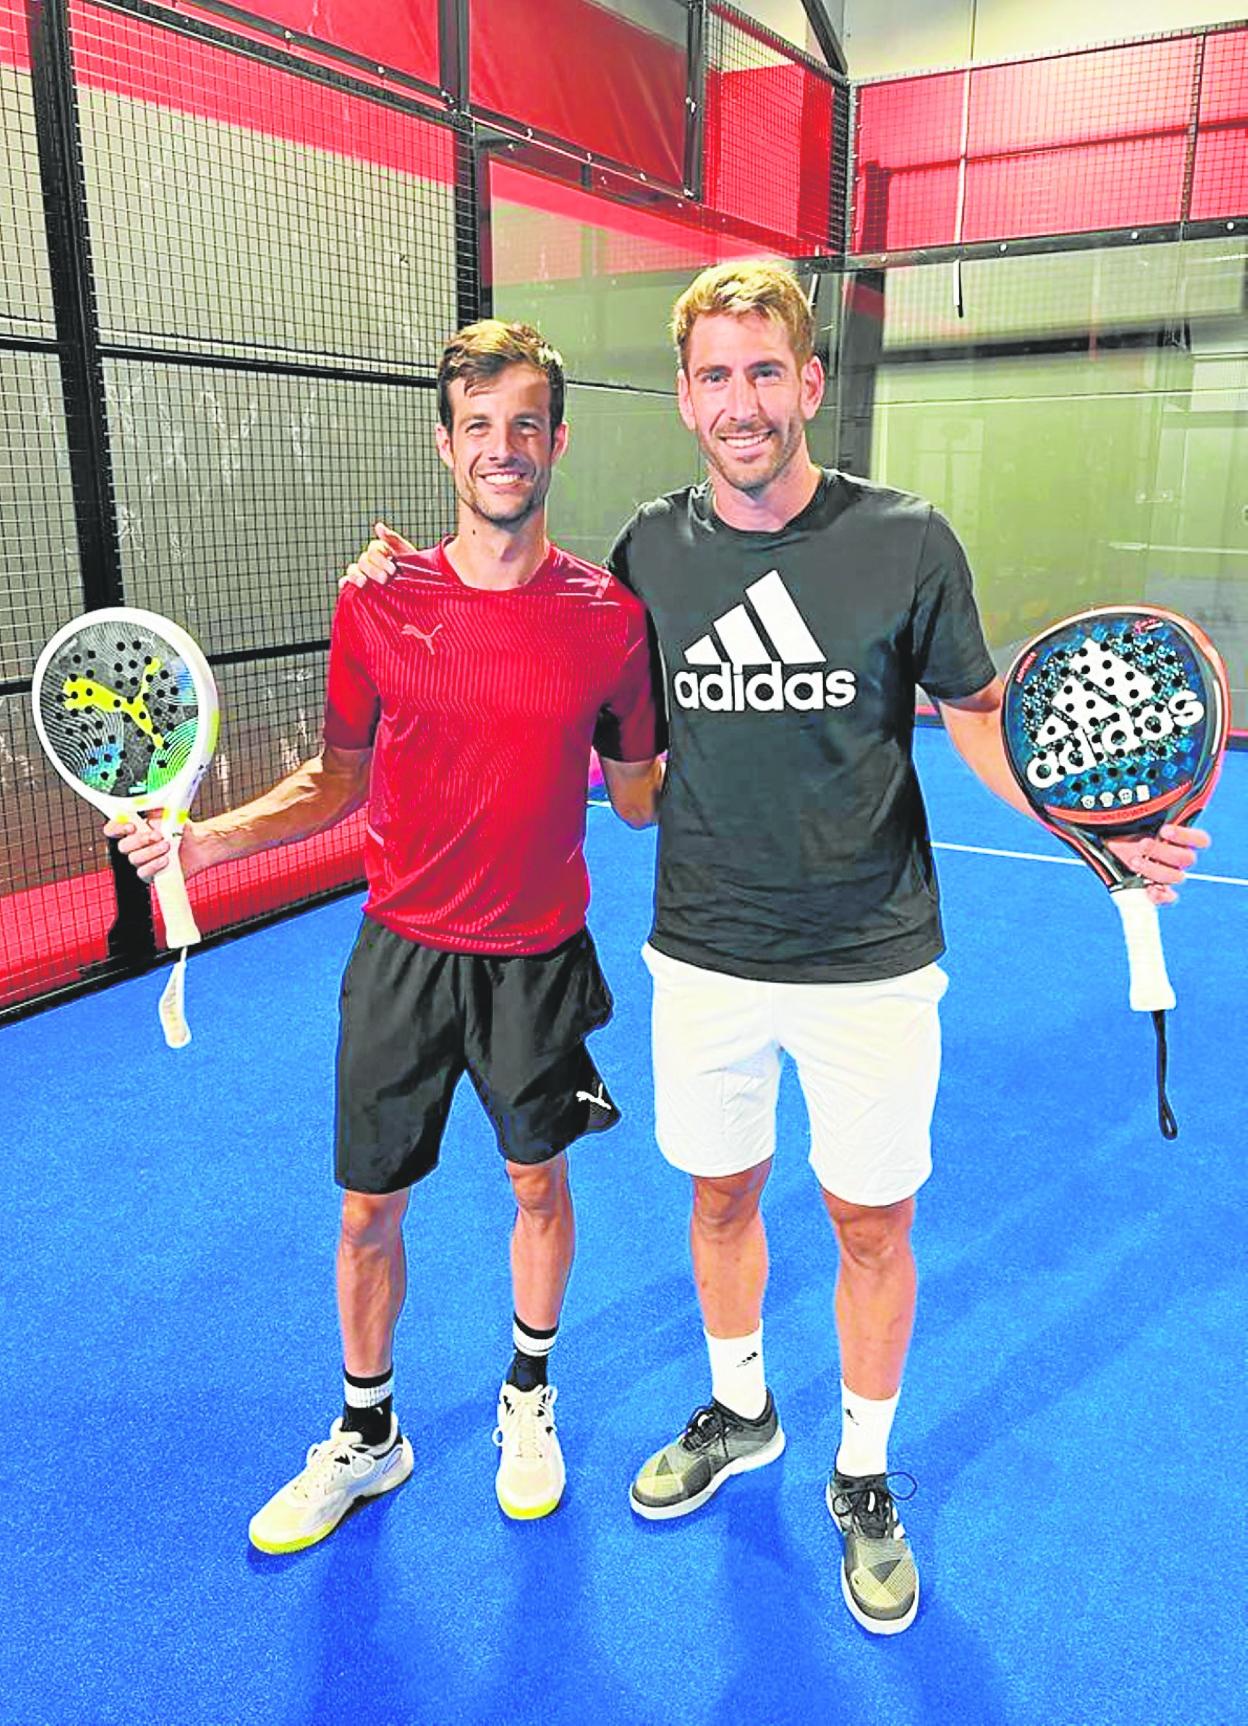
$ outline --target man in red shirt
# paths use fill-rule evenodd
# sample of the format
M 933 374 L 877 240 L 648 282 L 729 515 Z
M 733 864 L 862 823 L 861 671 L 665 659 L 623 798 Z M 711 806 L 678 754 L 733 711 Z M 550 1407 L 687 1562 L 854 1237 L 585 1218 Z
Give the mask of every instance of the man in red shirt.
M 511 1241 L 515 1354 L 498 1399 L 498 1503 L 509 1517 L 543 1517 L 558 1505 L 565 1478 L 546 1370 L 573 1256 L 574 1224 L 564 1150 L 580 1135 L 613 1126 L 619 1117 L 583 1041 L 610 1017 L 611 1000 L 584 923 L 589 894 L 583 844 L 590 748 L 597 748 L 612 805 L 634 825 L 646 825 L 660 773 L 645 610 L 615 578 L 549 544 L 544 510 L 553 467 L 567 446 L 562 361 L 532 327 L 487 320 L 457 333 L 439 363 L 437 446 L 458 494 L 456 534 L 436 547 L 404 556 L 383 595 L 344 594 L 333 621 L 322 751 L 252 803 L 186 827 L 180 856 L 186 874 L 312 835 L 368 802 L 365 918 L 342 983 L 335 1175 L 345 1190 L 336 1262 L 344 1354 L 344 1411 L 301 1471 L 250 1520 L 251 1543 L 268 1553 L 299 1550 L 329 1535 L 354 1500 L 393 1490 L 412 1472 L 413 1453 L 393 1411 L 392 1342 L 407 1283 L 402 1228 L 411 1188 L 435 1167 L 454 1088 L 466 1072 L 494 1126 L 518 1207 Z M 144 880 L 164 866 L 169 846 L 153 825 L 109 823 Z

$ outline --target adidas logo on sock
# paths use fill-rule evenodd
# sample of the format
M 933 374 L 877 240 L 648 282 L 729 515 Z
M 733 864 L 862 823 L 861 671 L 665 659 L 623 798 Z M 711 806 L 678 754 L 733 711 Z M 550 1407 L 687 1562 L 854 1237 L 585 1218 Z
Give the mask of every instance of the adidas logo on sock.
M 711 630 L 686 648 L 687 669 L 678 670 L 673 679 L 673 695 L 680 708 L 718 712 L 818 711 L 849 706 L 856 697 L 856 674 L 848 667 L 824 671 L 828 659 L 810 631 L 778 571 L 773 570 L 746 588 L 746 600 L 716 619 Z

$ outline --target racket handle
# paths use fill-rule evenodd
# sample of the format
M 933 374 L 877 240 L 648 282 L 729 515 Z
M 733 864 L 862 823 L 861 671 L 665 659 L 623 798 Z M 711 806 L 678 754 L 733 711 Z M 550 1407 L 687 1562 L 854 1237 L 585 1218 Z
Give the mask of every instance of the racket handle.
M 154 878 L 154 885 L 165 928 L 165 941 L 168 949 L 177 951 L 199 943 L 201 938 L 190 904 L 179 856 L 183 828 L 179 825 L 168 832 L 170 851 L 167 865 Z
M 1132 1010 L 1153 1012 L 1174 1009 L 1176 998 L 1167 973 L 1156 908 L 1142 883 L 1135 882 L 1111 889 L 1111 896 L 1121 916 L 1129 964 L 1129 1000 Z

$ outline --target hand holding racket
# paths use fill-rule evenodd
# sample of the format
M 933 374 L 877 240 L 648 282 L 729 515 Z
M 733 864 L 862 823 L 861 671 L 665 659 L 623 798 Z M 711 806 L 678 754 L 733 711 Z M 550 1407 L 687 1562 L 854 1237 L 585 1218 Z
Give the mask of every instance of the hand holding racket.
M 1019 787 L 1043 823 L 1086 862 L 1109 888 L 1122 920 L 1129 964 L 1131 1008 L 1152 1013 L 1158 1041 L 1159 1120 L 1164 1137 L 1175 1138 L 1178 1129 L 1165 1094 L 1165 1012 L 1176 1004 L 1164 960 L 1156 909 L 1144 881 L 1123 859 L 1125 840 L 1140 840 L 1135 861 L 1143 861 L 1158 835 L 1190 820 L 1207 803 L 1215 785 L 1231 721 L 1226 671 L 1212 643 L 1195 625 L 1171 612 L 1135 607 L 1090 610 L 1058 623 L 1024 647 L 1007 676 L 1002 718 L 1005 751 Z
M 180 627 L 145 610 L 117 607 L 91 611 L 62 628 L 46 645 L 36 665 L 32 690 L 35 723 L 40 742 L 56 770 L 75 791 L 113 820 L 137 824 L 146 812 L 157 811 L 169 846 L 168 865 L 153 878 L 169 948 L 182 953 L 161 1003 L 161 1021 L 170 1046 L 183 1046 L 191 1037 L 182 1010 L 185 949 L 200 940 L 177 856 L 190 805 L 216 745 L 219 712 L 214 677 L 200 649 Z

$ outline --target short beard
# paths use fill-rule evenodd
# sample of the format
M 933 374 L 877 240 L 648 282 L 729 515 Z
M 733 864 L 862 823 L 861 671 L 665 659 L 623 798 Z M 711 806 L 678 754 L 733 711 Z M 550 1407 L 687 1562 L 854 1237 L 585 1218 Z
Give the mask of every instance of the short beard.
M 524 506 L 514 514 L 493 514 L 485 506 L 481 492 L 467 485 L 461 491 L 457 486 L 457 496 L 461 504 L 482 521 L 503 529 L 518 529 L 523 526 L 542 509 L 549 491 L 549 481 L 544 485 L 536 483 Z
M 705 441 L 701 445 L 703 454 L 709 466 L 735 490 L 751 498 L 762 492 L 784 473 L 801 448 L 804 427 L 800 423 L 781 446 L 773 464 L 767 470 L 745 482 L 733 477 L 724 464 L 715 445 Z

